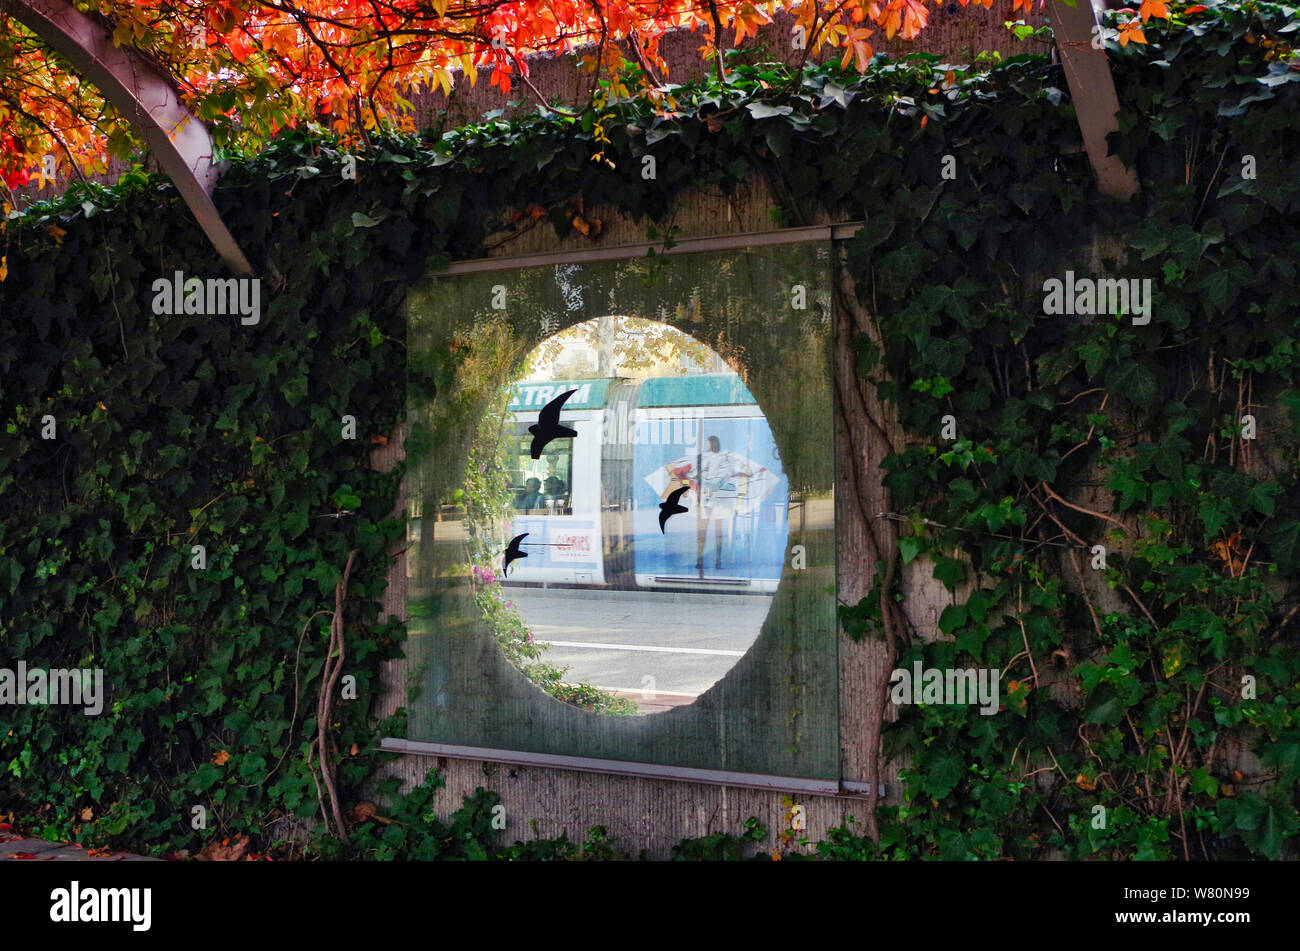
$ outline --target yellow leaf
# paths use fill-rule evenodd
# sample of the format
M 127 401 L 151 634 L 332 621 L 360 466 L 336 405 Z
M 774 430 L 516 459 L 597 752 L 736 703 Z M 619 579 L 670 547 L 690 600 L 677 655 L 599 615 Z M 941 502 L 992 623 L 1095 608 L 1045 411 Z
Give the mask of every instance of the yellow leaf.
M 1183 666 L 1184 660 L 1182 653 L 1182 645 L 1175 643 L 1165 650 L 1163 661 L 1163 667 L 1166 678 L 1171 677 Z
M 88 822 L 93 820 L 93 810 L 91 807 L 87 807 L 80 811 L 80 820 Z
M 0 256 L 0 282 L 3 282 L 7 277 L 8 270 L 7 265 L 7 256 Z

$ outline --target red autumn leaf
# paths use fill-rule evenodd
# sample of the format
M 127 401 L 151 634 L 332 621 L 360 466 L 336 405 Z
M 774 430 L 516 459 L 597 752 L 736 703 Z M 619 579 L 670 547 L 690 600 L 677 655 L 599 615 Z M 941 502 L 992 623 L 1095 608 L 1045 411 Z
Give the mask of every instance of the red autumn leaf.
M 349 0 L 286 0 L 274 3 L 182 3 L 177 0 L 97 0 L 93 9 L 117 46 L 136 49 L 176 79 L 195 112 L 230 115 L 236 145 L 257 147 L 278 130 L 331 115 L 340 134 L 358 136 L 379 125 L 401 130 L 411 86 L 428 84 L 447 94 L 459 76 L 474 85 L 481 69 L 491 69 L 490 85 L 508 93 L 529 71 L 529 57 L 538 54 L 573 54 L 578 44 L 599 38 L 582 56 L 616 94 L 622 82 L 614 71 L 632 41 L 651 70 L 642 80 L 648 90 L 669 77 L 669 64 L 660 51 L 660 40 L 685 26 L 702 36 L 701 56 L 713 63 L 719 51 L 714 45 L 751 40 L 783 5 L 810 34 L 816 22 L 816 47 L 839 49 L 843 64 L 865 70 L 873 53 L 865 23 L 883 27 L 888 37 L 915 38 L 930 22 L 927 0 L 810 0 L 801 4 L 757 4 L 749 0 L 720 0 L 706 7 L 695 0 L 600 0 L 596 3 L 459 0 L 367 4 Z M 0 17 L 0 32 L 10 59 L 0 79 L 0 100 L 10 106 L 0 114 L 0 173 L 10 187 L 21 186 L 50 153 L 92 172 L 104 170 L 109 136 L 123 133 L 130 124 L 35 37 Z M 267 88 L 283 90 L 268 109 Z

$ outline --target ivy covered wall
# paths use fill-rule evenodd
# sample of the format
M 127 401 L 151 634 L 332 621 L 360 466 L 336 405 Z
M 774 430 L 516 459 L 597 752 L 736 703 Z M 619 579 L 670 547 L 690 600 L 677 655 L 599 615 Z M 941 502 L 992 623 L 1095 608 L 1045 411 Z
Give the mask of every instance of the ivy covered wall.
M 356 181 L 337 142 L 292 132 L 263 154 L 235 159 L 216 197 L 263 283 L 260 321 L 153 313 L 156 278 L 217 275 L 210 251 L 170 186 L 137 173 L 112 192 L 82 187 L 5 220 L 0 314 L 0 667 L 103 667 L 110 695 L 102 715 L 39 705 L 0 706 L 0 809 L 46 835 L 167 852 L 247 832 L 266 850 L 295 829 L 322 830 L 326 792 L 309 762 L 321 714 L 343 804 L 354 804 L 378 764 L 377 738 L 402 729 L 371 717 L 381 665 L 401 651 L 402 625 L 376 610 L 403 524 L 390 518 L 401 472 L 372 472 L 367 454 L 392 433 L 405 405 L 403 300 L 407 286 L 447 260 L 481 256 L 488 236 L 539 220 L 599 240 L 595 209 L 608 206 L 658 232 L 685 190 L 768 184 L 778 226 L 828 218 L 867 222 L 845 248 L 853 331 L 842 341 L 865 391 L 885 410 L 880 468 L 856 473 L 887 490 L 886 549 L 840 553 L 877 562 L 876 590 L 843 613 L 846 637 L 878 639 L 890 663 L 1004 669 L 1005 711 L 987 718 L 970 708 L 900 706 L 882 755 L 906 760 L 904 795 L 876 809 L 877 846 L 854 825 L 823 837 L 829 856 L 1279 857 L 1297 833 L 1300 507 L 1296 362 L 1300 72 L 1287 64 L 1295 10 L 1255 4 L 1176 15 L 1169 28 L 1148 24 L 1148 44 L 1109 47 L 1123 111 L 1116 151 L 1138 167 L 1144 191 L 1129 207 L 1096 196 L 1060 68 L 1036 56 L 965 70 L 919 55 L 857 75 L 738 66 L 729 84 L 681 87 L 660 103 L 611 97 L 576 120 L 555 114 L 486 122 L 435 138 L 386 138 L 358 157 Z M 394 810 L 410 820 L 399 827 L 353 812 L 347 847 L 366 855 L 448 855 L 468 840 L 498 849 L 477 797 L 449 830 L 424 810 L 427 789 Z M 1152 280 L 1152 320 L 1044 316 L 1042 280 L 1066 273 Z M 904 581 L 921 567 L 955 592 L 935 641 L 916 628 Z M 357 699 L 319 706 L 336 596 L 344 597 L 344 672 L 356 677 Z M 1092 261 L 1091 234 L 1111 234 L 1116 261 Z M 1244 414 L 1259 421 L 1256 440 L 1240 439 Z M 1091 568 L 1094 544 L 1109 546 L 1106 568 Z M 192 828 L 199 804 L 214 818 L 205 830 Z

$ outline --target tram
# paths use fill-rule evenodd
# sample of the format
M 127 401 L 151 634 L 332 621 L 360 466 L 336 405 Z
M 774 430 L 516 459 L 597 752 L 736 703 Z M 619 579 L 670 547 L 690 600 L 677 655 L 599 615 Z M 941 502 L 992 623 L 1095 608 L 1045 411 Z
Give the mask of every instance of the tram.
M 632 380 L 612 378 L 515 384 L 508 408 L 509 472 L 514 508 L 509 537 L 529 533 L 521 546 L 529 557 L 513 561 L 505 584 L 765 593 L 775 591 L 781 574 L 788 533 L 789 490 L 772 432 L 752 395 L 735 373 L 714 373 Z M 576 431 L 578 436 L 553 440 L 532 460 L 530 427 L 546 404 L 572 389 L 559 417 L 561 424 Z M 679 501 L 688 511 L 670 518 L 660 531 L 660 503 L 684 486 Z

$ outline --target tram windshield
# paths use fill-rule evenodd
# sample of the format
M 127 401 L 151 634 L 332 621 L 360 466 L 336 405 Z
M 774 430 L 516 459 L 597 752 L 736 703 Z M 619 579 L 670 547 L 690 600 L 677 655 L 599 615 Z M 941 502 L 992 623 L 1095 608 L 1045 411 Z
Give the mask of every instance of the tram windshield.
M 511 464 L 508 475 L 513 507 L 517 512 L 543 516 L 572 514 L 573 439 L 568 438 L 552 440 L 538 460 L 531 457 L 532 437 L 525 422 L 516 422 L 513 426 L 513 438 L 508 452 Z

